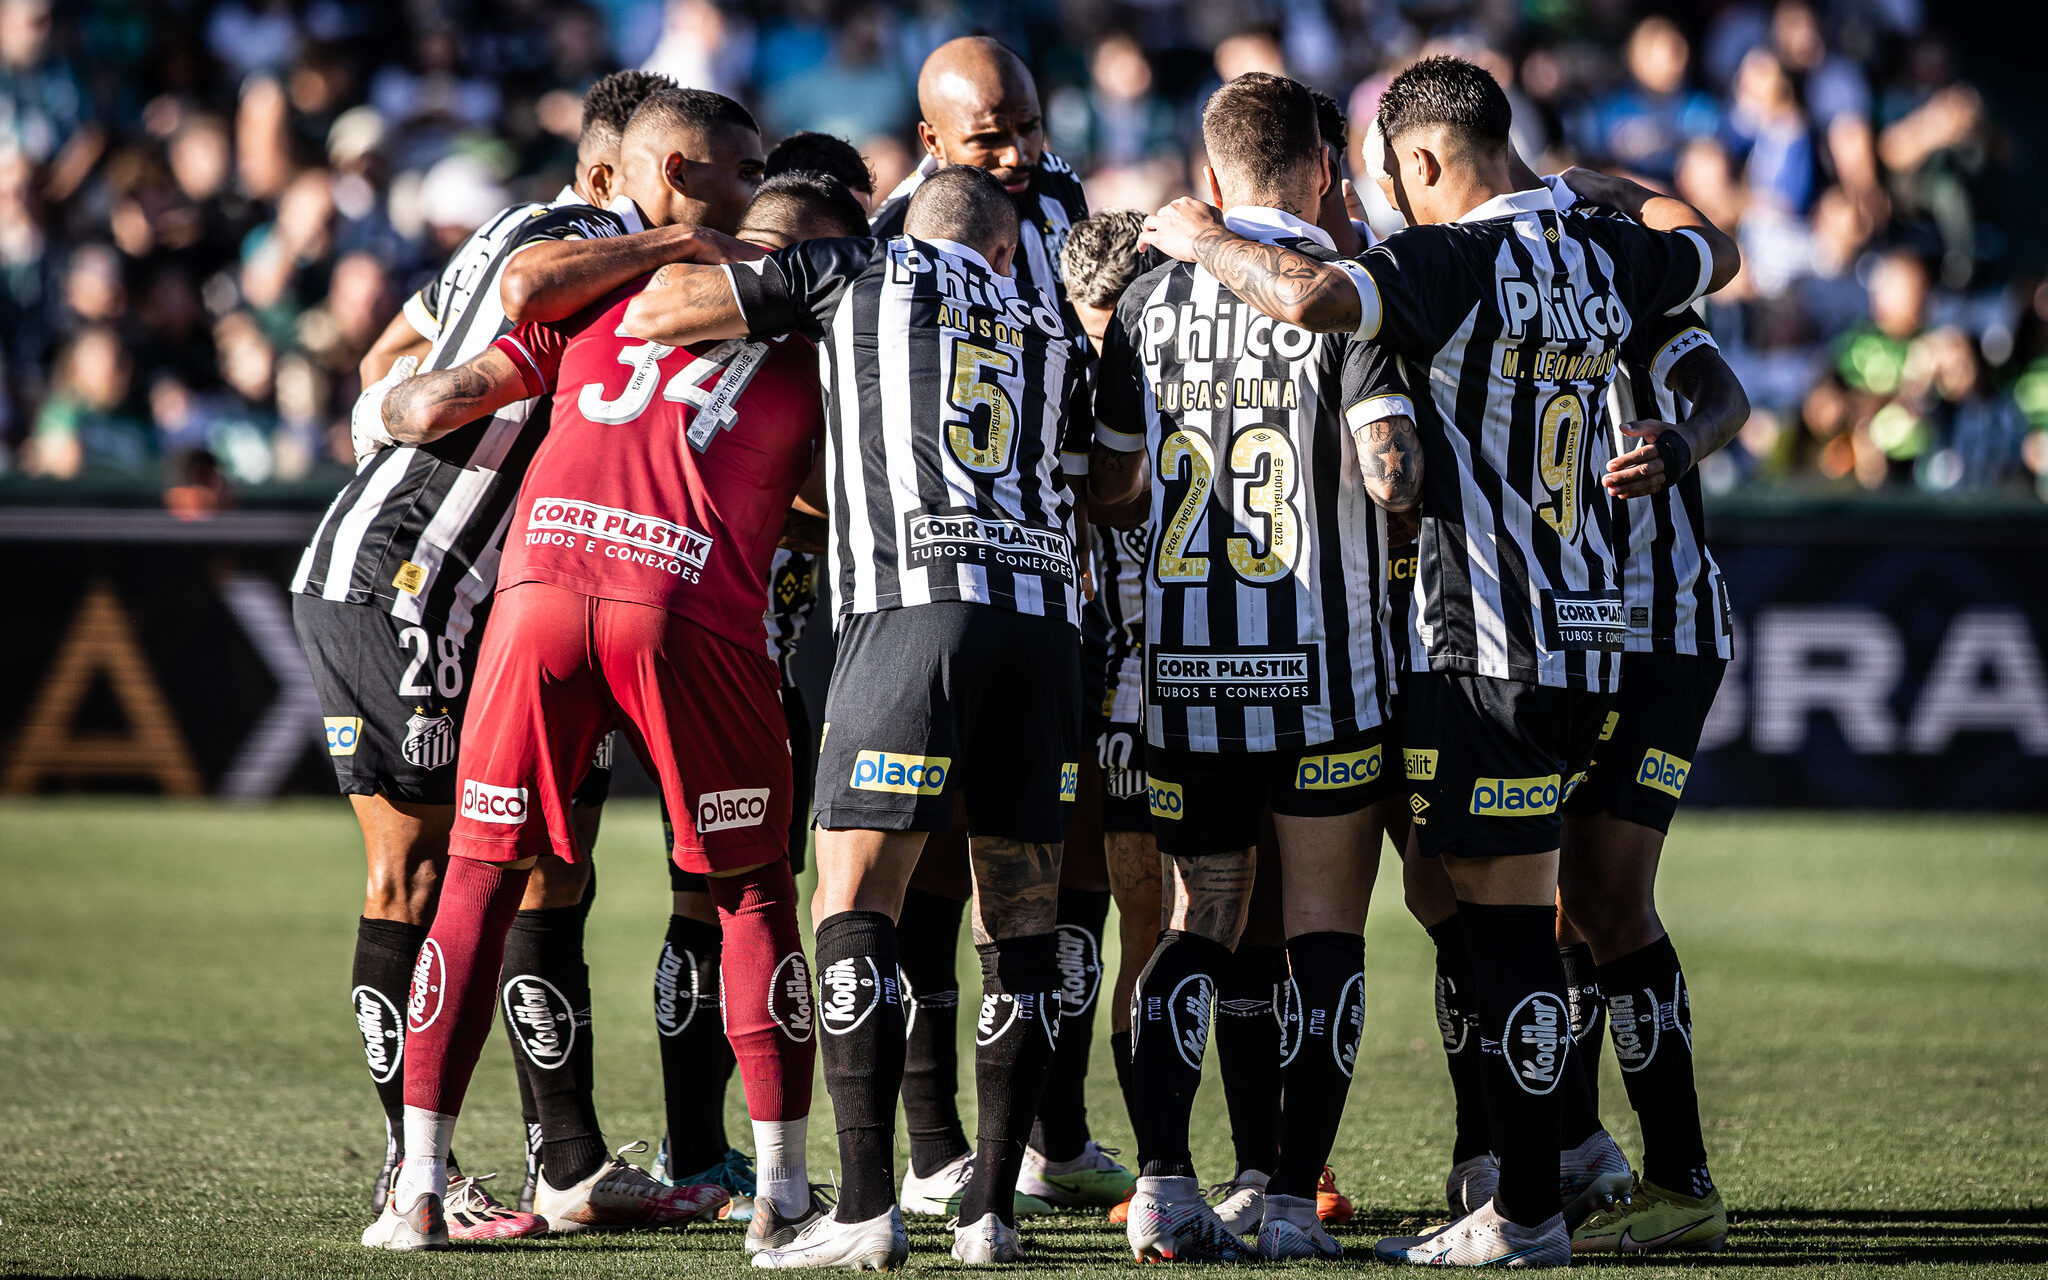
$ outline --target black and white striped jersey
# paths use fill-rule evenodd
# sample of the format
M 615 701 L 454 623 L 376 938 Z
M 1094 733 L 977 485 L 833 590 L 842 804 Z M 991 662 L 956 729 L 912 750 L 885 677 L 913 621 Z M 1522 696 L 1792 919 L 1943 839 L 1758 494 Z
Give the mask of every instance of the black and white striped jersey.
M 1042 152 L 1029 193 L 1017 199 L 1020 221 L 1020 243 L 1012 272 L 1027 297 L 1031 288 L 1042 288 L 1065 304 L 1061 251 L 1073 225 L 1089 216 L 1086 195 L 1079 178 L 1063 160 L 1048 152 Z M 928 156 L 893 190 L 871 218 L 872 233 L 886 239 L 902 234 L 910 195 L 938 168 L 936 160 Z
M 1706 543 L 1700 475 L 1696 467 L 1671 486 L 1645 498 L 1613 499 L 1616 553 L 1628 620 L 1627 650 L 1732 658 L 1731 623 L 1725 581 Z M 1667 381 L 1675 364 L 1695 351 L 1717 347 L 1702 318 L 1691 308 L 1674 317 L 1657 317 L 1638 326 L 1625 344 L 1610 395 L 1616 453 L 1629 451 L 1643 442 L 1617 434 L 1621 425 L 1638 419 L 1679 423 L 1689 410 Z
M 1152 542 L 1150 521 L 1128 530 L 1118 530 L 1099 525 L 1093 527 L 1091 541 L 1092 566 L 1096 593 L 1091 608 L 1099 613 L 1104 634 L 1107 681 L 1103 716 L 1114 723 L 1137 723 L 1142 705 L 1142 670 L 1137 659 L 1143 654 L 1145 639 L 1145 608 Z
M 785 687 L 794 683 L 792 665 L 797 646 L 816 601 L 816 555 L 778 547 L 772 560 L 768 580 L 768 606 L 764 614 L 768 657 L 777 664 Z
M 1366 492 L 1340 400 L 1348 335 L 1318 335 L 1263 315 L 1194 265 L 1172 263 L 1137 279 L 1124 293 L 1104 344 L 1097 394 L 1097 439 L 1111 450 L 1148 453 L 1154 474 L 1145 624 L 1147 739 L 1154 745 L 1203 751 L 1258 752 L 1314 745 L 1379 725 L 1387 719 L 1393 656 L 1382 580 L 1385 516 Z M 1245 207 L 1224 214 L 1233 231 L 1327 260 L 1336 256 L 1324 232 L 1280 210 Z
M 545 396 L 511 405 L 425 445 L 388 447 L 366 459 L 330 505 L 294 576 L 293 592 L 349 603 L 376 604 L 403 620 L 439 624 L 444 634 L 461 644 L 477 621 L 476 612 L 494 589 L 501 546 L 523 475 L 547 428 L 549 400 Z M 506 265 L 518 250 L 535 242 L 620 235 L 642 228 L 629 204 L 620 215 L 591 207 L 566 187 L 553 203 L 511 206 L 475 232 L 431 283 L 404 306 L 412 325 L 433 343 L 420 372 L 450 368 L 475 356 L 512 328 L 500 300 L 499 284 Z
M 817 340 L 827 417 L 826 466 L 831 506 L 830 570 L 840 617 L 940 601 L 978 602 L 1079 623 L 1078 573 L 1067 471 L 1085 472 L 1088 412 L 1081 353 L 1053 295 L 994 272 L 974 249 L 951 241 L 898 238 L 812 239 L 726 269 L 752 336 L 795 330 Z
M 1712 260 L 1704 239 L 1689 230 L 1664 234 L 1618 218 L 1557 211 L 1547 189 L 1496 196 L 1453 223 L 1407 228 L 1346 265 L 1359 287 L 1362 319 L 1357 338 L 1382 344 L 1406 360 L 1425 464 L 1417 583 L 1410 633 L 1413 669 L 1458 672 L 1582 690 L 1613 691 L 1628 624 L 1611 549 L 1611 508 L 1597 479 L 1612 446 L 1607 395 L 1622 345 L 1637 323 L 1687 308 L 1710 284 Z

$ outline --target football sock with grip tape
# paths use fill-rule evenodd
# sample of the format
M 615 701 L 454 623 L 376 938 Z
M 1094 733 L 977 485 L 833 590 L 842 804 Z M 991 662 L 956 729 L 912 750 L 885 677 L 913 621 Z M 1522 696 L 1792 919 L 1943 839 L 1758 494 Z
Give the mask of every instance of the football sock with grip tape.
M 1435 1008 L 1454 1096 L 1455 1125 L 1452 1161 L 1455 1165 L 1492 1151 L 1492 1138 L 1486 1106 L 1472 961 L 1460 916 L 1454 914 L 1427 929 L 1436 949 Z
M 1280 1160 L 1284 993 L 1289 976 L 1286 948 L 1241 942 L 1226 964 L 1218 986 L 1214 1036 L 1235 1158 L 1235 1173 L 1253 1169 L 1271 1176 Z
M 1179 930 L 1164 930 L 1137 983 L 1133 1014 L 1134 1123 L 1141 1177 L 1194 1176 L 1189 1139 L 1193 1101 L 1199 1086 L 1218 979 L 1229 962 L 1230 950 L 1217 941 Z
M 965 903 L 912 887 L 907 890 L 897 929 L 909 1027 L 902 1092 L 913 1172 L 926 1177 L 969 1150 L 957 1105 L 958 1075 L 957 1031 L 959 996 L 957 952 Z
M 504 1018 L 513 1046 L 515 1068 L 531 1093 L 541 1131 L 541 1163 L 551 1186 L 570 1187 L 588 1177 L 604 1162 L 606 1151 L 593 1097 L 589 972 L 582 953 L 586 907 L 580 905 L 518 911 L 506 939 L 501 985 Z
M 725 1093 L 737 1062 L 722 1026 L 719 985 L 723 935 L 715 924 L 672 913 L 655 974 L 654 1000 L 663 1082 L 669 1156 L 666 1171 L 672 1176 L 689 1175 L 721 1163 L 731 1146 L 725 1123 Z
M 1363 1028 L 1364 941 L 1360 935 L 1326 930 L 1289 938 L 1286 949 L 1301 1021 L 1294 1033 L 1299 1039 L 1280 1071 L 1285 1102 L 1281 1118 L 1280 1163 L 1267 1188 L 1268 1194 L 1300 1197 L 1313 1201 L 1341 1121 Z
M 457 1116 L 483 1044 L 489 1034 L 506 938 L 530 873 L 452 853 L 445 871 L 436 917 L 416 964 L 409 997 L 404 1095 L 407 1108 L 443 1116 Z
M 1640 1120 L 1644 1149 L 1644 1177 L 1656 1186 L 1685 1195 L 1705 1196 L 1714 1189 L 1708 1170 L 1694 1076 L 1689 994 L 1675 950 L 1667 934 L 1633 953 L 1598 967 L 1600 987 L 1606 996 L 1610 1031 L 1628 1097 Z
M 1460 900 L 1458 906 L 1476 987 L 1482 1060 L 1481 1079 L 1500 1173 L 1494 1205 L 1502 1215 L 1521 1226 L 1538 1227 L 1560 1212 L 1559 1158 L 1563 1103 L 1560 1088 L 1571 1042 L 1562 968 L 1555 942 L 1555 906 L 1475 904 Z
M 809 1113 L 816 1052 L 808 965 L 804 957 L 796 919 L 797 888 L 787 858 L 736 875 L 710 877 L 709 888 L 720 917 L 723 936 L 722 981 L 725 1032 L 736 1057 L 751 1119 L 780 1121 L 801 1118 Z
M 428 927 L 403 922 L 362 917 L 359 922 L 352 968 L 351 1009 L 364 1046 L 365 1058 L 386 1119 L 387 1145 L 402 1144 L 404 1093 L 404 1029 L 410 980 Z
M 1565 976 L 1565 991 L 1574 1051 L 1567 1056 L 1561 1091 L 1565 1097 L 1561 1141 L 1563 1150 L 1574 1149 L 1603 1128 L 1598 1112 L 1599 1033 L 1604 1027 L 1604 1016 L 1593 1027 L 1594 1011 L 1600 1008 L 1596 973 L 1589 945 L 1582 943 L 1558 949 Z
M 1102 976 L 1102 938 L 1111 898 L 1108 890 L 1093 891 L 1061 887 L 1058 893 L 1056 934 L 1058 971 L 1062 996 L 1060 1034 L 1029 1145 L 1055 1164 L 1081 1155 L 1090 1136 L 1086 1110 L 1085 1087 L 1093 1038 L 1096 1003 Z
M 1045 933 L 976 945 L 983 976 L 983 993 L 976 1025 L 975 1074 L 978 1117 L 975 1168 L 962 1198 L 959 1220 L 971 1224 L 994 1212 L 1003 1223 L 1015 1226 L 1014 1195 L 1024 1151 L 1052 1066 L 1062 1024 L 1061 987 L 1057 934 Z
M 904 1079 L 905 1017 L 898 982 L 897 926 L 885 913 L 841 912 L 819 923 L 816 932 L 819 996 L 817 1011 L 824 1079 L 835 1111 L 842 1180 L 835 1216 L 840 1223 L 864 1222 L 887 1212 L 897 1199 L 893 1165 L 895 1109 Z

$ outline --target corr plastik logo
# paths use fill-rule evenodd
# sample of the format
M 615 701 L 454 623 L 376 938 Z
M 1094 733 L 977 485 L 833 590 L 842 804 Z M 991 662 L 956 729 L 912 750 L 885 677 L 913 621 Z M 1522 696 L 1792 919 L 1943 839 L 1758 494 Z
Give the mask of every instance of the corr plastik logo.
M 1296 788 L 1302 790 L 1340 790 L 1362 785 L 1377 780 L 1382 770 L 1382 747 L 1377 744 L 1358 752 L 1301 757 L 1297 765 Z
M 1540 1097 L 1555 1090 L 1561 1077 L 1561 1066 L 1569 1045 L 1568 1012 L 1560 999 L 1552 993 L 1538 991 L 1527 996 L 1508 1017 L 1502 1042 L 1515 1082 L 1526 1092 Z
M 1406 748 L 1403 752 L 1404 776 L 1410 781 L 1434 781 L 1436 774 L 1439 751 L 1433 748 Z
M 1478 816 L 1501 817 L 1539 816 L 1555 812 L 1561 798 L 1560 775 L 1552 774 L 1543 777 L 1521 778 L 1483 778 L 1475 780 L 1469 811 Z
M 950 757 L 931 757 L 864 750 L 857 753 L 850 784 L 853 789 L 917 795 L 935 795 L 943 792 L 952 761 Z
M 1148 779 L 1147 790 L 1149 811 L 1153 816 L 1177 821 L 1183 814 L 1183 793 L 1179 785 L 1153 777 Z
M 1058 799 L 1063 802 L 1072 802 L 1077 798 L 1078 784 L 1078 762 L 1074 763 L 1063 763 L 1061 768 Z
M 1676 798 L 1681 796 L 1690 770 L 1690 762 L 1673 754 L 1668 754 L 1652 748 L 1647 750 L 1638 769 L 1637 780 L 1641 785 L 1664 792 Z
M 514 788 L 496 787 L 473 780 L 464 780 L 459 816 L 483 822 L 505 825 L 521 825 L 527 813 L 527 791 L 524 787 Z
M 758 826 L 765 820 L 770 789 L 742 789 L 705 793 L 697 801 L 696 830 L 700 835 L 728 829 Z
M 361 717 L 324 717 L 324 723 L 327 749 L 330 756 L 344 757 L 356 754 L 361 733 L 362 721 Z

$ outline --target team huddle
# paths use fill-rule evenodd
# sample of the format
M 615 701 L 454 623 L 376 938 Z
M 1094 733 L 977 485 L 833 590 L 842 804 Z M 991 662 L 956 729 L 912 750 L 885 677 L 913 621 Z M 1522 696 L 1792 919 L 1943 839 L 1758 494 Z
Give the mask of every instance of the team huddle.
M 1445 1227 L 1374 1246 L 1386 1262 L 1552 1267 L 1579 1253 L 1720 1248 L 1728 1225 L 1702 1141 L 1685 979 L 1653 904 L 1656 862 L 1730 650 L 1726 589 L 1703 542 L 1697 460 L 1733 437 L 1748 404 L 1692 306 L 1739 270 L 1736 246 L 1688 204 L 1585 170 L 1539 179 L 1512 150 L 1508 99 L 1485 71 L 1455 58 L 1425 58 L 1389 83 L 1363 148 L 1372 177 L 1409 225 L 1376 245 L 1337 175 L 1346 122 L 1299 82 L 1255 72 L 1224 83 L 1203 111 L 1209 200 L 1089 216 L 1080 182 L 1045 146 L 1035 86 L 1008 49 L 977 37 L 941 46 L 919 77 L 925 163 L 881 202 L 852 147 L 807 133 L 768 149 L 740 104 L 633 71 L 606 76 L 587 95 L 575 185 L 482 227 L 377 342 L 355 416 L 359 471 L 325 517 L 296 578 L 296 620 L 370 860 L 351 999 L 389 1135 L 364 1245 L 404 1250 L 584 1229 L 666 1229 L 722 1213 L 742 1220 L 755 1267 L 896 1269 L 909 1255 L 906 1212 L 951 1217 L 956 1260 L 1017 1262 L 1022 1216 L 1107 1208 L 1139 1260 L 1335 1259 L 1349 1206 L 1328 1167 L 1363 1034 L 1364 928 L 1383 839 L 1402 857 L 1404 900 L 1437 946 L 1436 1005 L 1456 1107 Z M 589 974 L 581 956 L 599 817 L 619 736 L 659 784 L 671 857 L 672 919 L 654 977 L 668 1126 L 650 1172 L 607 1147 L 592 1099 Z M 518 1074 L 529 1156 L 516 1209 L 454 1163 L 452 1132 L 500 1001 Z M 1090 1135 L 1084 1093 L 1110 901 L 1123 939 L 1110 1042 L 1137 1145 L 1134 1172 Z M 1237 1168 L 1205 1195 L 1189 1137 L 1213 1027 Z M 832 586 L 836 663 L 815 725 L 789 667 L 822 571 Z M 964 914 L 981 963 L 971 1144 L 957 1113 L 958 935 Z M 1596 1058 L 1608 1027 L 1646 1148 L 1635 1171 L 1598 1119 Z M 818 1058 L 838 1122 L 837 1201 L 813 1188 L 804 1148 Z M 727 1140 L 723 1091 L 738 1069 L 755 1153 Z M 800 945 L 795 874 L 815 855 L 814 955 Z M 899 1101 L 912 1145 L 900 1186 L 894 1156 Z

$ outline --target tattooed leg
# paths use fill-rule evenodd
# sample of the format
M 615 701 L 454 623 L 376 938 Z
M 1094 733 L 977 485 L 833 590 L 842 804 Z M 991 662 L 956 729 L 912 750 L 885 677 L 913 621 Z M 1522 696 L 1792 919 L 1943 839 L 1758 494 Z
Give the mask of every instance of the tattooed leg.
M 1056 927 L 1057 897 L 1062 847 L 1060 843 L 1037 843 L 990 837 L 974 837 L 969 841 L 974 885 L 971 914 L 973 937 L 977 947 L 1006 938 L 1052 933 Z
M 1256 867 L 1255 849 L 1244 849 L 1228 853 L 1198 857 L 1163 857 L 1166 871 L 1166 929 L 1192 934 L 1220 943 L 1225 949 L 1234 949 L 1245 927 Z

